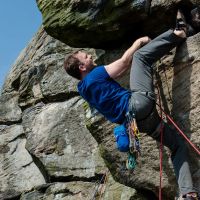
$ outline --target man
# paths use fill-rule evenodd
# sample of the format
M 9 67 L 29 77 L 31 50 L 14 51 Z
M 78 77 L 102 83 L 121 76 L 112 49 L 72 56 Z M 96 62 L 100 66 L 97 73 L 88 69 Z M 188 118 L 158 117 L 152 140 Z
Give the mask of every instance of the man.
M 65 58 L 64 67 L 68 74 L 80 80 L 78 84 L 78 88 L 80 95 L 108 119 L 112 122 L 122 124 L 127 122 L 126 115 L 129 111 L 133 111 L 135 115 L 139 130 L 145 132 L 155 140 L 160 141 L 160 129 L 161 119 L 157 113 L 154 96 L 153 77 L 153 71 L 152 67 L 153 63 L 159 59 L 173 48 L 185 40 L 187 31 L 183 16 L 179 11 L 177 17 L 178 29 L 167 31 L 151 41 L 147 36 L 137 39 L 133 44 L 123 55 L 123 56 L 114 62 L 108 65 L 97 66 L 89 54 L 79 51 Z M 186 146 L 182 139 L 175 130 L 172 130 L 167 124 L 163 122 L 164 126 L 163 143 L 170 149 L 172 153 L 171 157 L 179 187 L 181 194 L 181 199 L 194 200 L 198 200 L 197 192 L 194 188 L 188 163 L 188 159 Z M 123 75 L 131 66 L 130 79 L 130 86 L 131 92 L 121 87 L 117 82 L 113 80 Z

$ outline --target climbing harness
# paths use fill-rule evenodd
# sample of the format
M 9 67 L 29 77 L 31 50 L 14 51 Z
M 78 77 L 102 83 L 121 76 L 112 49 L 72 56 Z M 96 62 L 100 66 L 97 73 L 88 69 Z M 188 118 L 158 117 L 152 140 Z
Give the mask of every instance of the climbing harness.
M 141 154 L 140 135 L 140 133 L 137 125 L 135 113 L 136 113 L 134 107 L 131 107 L 129 112 L 126 113 L 126 126 L 127 132 L 129 136 L 129 150 L 127 154 L 127 161 L 126 165 L 127 169 L 132 170 L 134 170 L 137 164 L 137 160 Z M 139 93 L 154 101 L 155 101 L 155 94 L 152 92 L 140 91 L 136 90 L 132 90 L 132 92 L 137 93 Z M 148 116 L 147 116 L 141 120 L 145 120 Z

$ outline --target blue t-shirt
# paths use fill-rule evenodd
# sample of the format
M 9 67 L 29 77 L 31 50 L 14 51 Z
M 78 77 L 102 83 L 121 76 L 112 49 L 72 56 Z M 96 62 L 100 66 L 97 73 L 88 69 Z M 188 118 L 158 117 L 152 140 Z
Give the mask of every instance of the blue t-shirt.
M 95 108 L 109 120 L 112 122 L 119 123 L 119 124 L 123 123 L 125 119 L 125 115 L 128 110 L 128 103 L 130 96 L 130 91 L 127 90 L 122 87 L 115 81 L 111 78 L 110 77 L 106 70 L 104 66 L 98 66 L 93 69 L 90 73 L 85 76 L 83 80 L 81 80 L 78 84 L 78 90 L 80 94 L 91 106 Z

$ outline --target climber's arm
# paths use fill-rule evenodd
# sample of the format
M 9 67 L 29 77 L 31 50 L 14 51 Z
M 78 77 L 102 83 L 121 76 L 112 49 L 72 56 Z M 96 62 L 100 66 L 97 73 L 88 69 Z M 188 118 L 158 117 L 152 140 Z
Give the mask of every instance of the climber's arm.
M 147 37 L 143 37 L 136 40 L 128 50 L 126 50 L 126 51 L 121 58 L 108 65 L 105 66 L 105 68 L 110 77 L 114 79 L 117 78 L 123 74 L 131 65 L 132 58 L 135 51 L 136 51 L 144 45 L 150 41 L 150 38 L 146 36 Z

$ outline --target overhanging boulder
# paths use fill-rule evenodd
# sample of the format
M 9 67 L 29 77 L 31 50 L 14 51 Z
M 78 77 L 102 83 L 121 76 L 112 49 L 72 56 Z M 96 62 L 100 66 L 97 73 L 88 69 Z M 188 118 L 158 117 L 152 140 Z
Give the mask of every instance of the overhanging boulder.
M 43 25 L 48 34 L 57 39 L 73 47 L 79 47 L 112 48 L 131 41 L 132 42 L 135 38 L 144 34 L 154 36 L 165 30 L 169 27 L 173 27 L 175 23 L 175 17 L 178 3 L 182 2 L 188 6 L 192 6 L 192 2 L 188 0 L 186 1 L 174 0 L 176 1 L 164 0 L 159 1 L 153 0 L 134 0 L 130 1 L 122 0 L 65 0 L 50 1 L 36 0 L 43 17 Z

